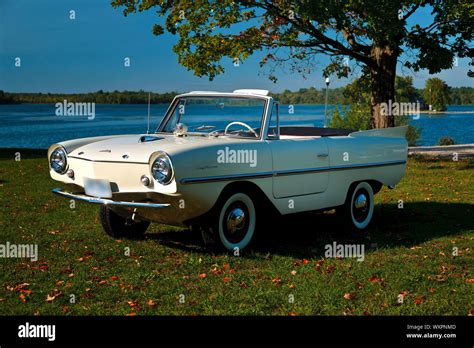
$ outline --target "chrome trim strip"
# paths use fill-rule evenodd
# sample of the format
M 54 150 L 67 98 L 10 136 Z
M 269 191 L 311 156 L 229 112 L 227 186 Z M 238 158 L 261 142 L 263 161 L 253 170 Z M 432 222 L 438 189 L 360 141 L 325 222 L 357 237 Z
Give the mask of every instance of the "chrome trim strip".
M 208 93 L 200 94 L 187 93 L 176 96 L 175 97 L 166 112 L 164 116 L 154 134 L 161 134 L 159 133 L 172 134 L 172 133 L 163 132 L 165 127 L 175 110 L 178 105 L 179 98 L 207 97 L 208 98 L 221 96 L 231 98 L 254 99 L 260 99 L 265 101 L 265 104 L 263 108 L 260 127 L 260 133 L 258 138 L 248 138 L 251 140 L 258 140 L 260 141 L 264 139 L 263 135 L 268 127 L 265 127 L 268 115 L 269 105 L 273 98 L 268 96 L 256 95 L 235 95 L 232 93 L 225 93 L 213 92 L 217 94 Z
M 374 167 L 378 167 L 407 164 L 405 160 L 394 161 L 362 164 L 345 165 L 303 169 L 268 172 L 232 175 L 214 176 L 207 177 L 187 178 L 180 179 L 180 183 L 187 184 L 206 182 L 225 181 L 237 179 L 255 179 L 279 176 L 284 176 L 300 174 L 306 174 L 318 172 L 331 171 L 346 170 L 363 168 Z
M 201 182 L 211 182 L 220 181 L 235 180 L 249 178 L 264 178 L 273 176 L 273 172 L 264 172 L 260 173 L 256 173 L 242 174 L 233 175 L 213 176 L 206 177 L 188 178 L 184 178 L 180 180 L 180 183 L 185 184 L 189 184 Z
M 154 203 L 136 202 L 132 202 L 114 201 L 110 199 L 106 199 L 102 198 L 88 196 L 83 194 L 75 194 L 63 191 L 59 188 L 54 188 L 52 192 L 59 195 L 76 200 L 95 204 L 112 205 L 133 207 L 160 208 L 167 208 L 171 205 L 167 203 L 162 204 Z
M 394 160 L 396 161 L 391 161 L 383 162 L 362 164 L 344 165 L 332 167 L 330 167 L 330 170 L 341 170 L 357 168 L 374 167 L 379 167 L 395 165 L 400 165 L 405 164 L 408 162 L 405 160 Z
M 308 168 L 296 170 L 290 170 L 274 172 L 274 176 L 280 176 L 310 173 L 316 172 L 333 171 L 353 169 L 375 167 L 381 167 L 386 166 L 406 164 L 406 161 L 388 161 L 390 162 L 371 163 L 363 164 L 359 164 L 345 165 L 324 167 L 314 168 Z
M 115 161 L 97 160 L 93 160 L 85 158 L 83 158 L 75 156 L 69 156 L 69 158 L 70 158 L 87 161 L 91 162 L 104 163 L 109 163 L 128 164 L 142 164 L 149 165 L 149 163 L 147 162 L 141 162 L 123 161 Z

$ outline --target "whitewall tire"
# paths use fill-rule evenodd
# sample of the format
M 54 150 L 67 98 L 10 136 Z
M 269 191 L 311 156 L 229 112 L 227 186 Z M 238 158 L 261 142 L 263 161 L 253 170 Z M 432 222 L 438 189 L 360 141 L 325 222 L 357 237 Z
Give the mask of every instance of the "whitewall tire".
M 206 226 L 202 226 L 202 234 L 203 240 L 206 246 L 212 249 L 221 251 L 224 250 L 235 252 L 236 250 L 241 251 L 245 249 L 250 245 L 254 238 L 257 220 L 257 210 L 254 202 L 249 195 L 242 193 L 234 193 L 229 195 L 221 201 L 221 204 L 217 206 L 215 212 L 211 216 Z
M 374 195 L 373 190 L 370 184 L 366 182 L 359 182 L 351 192 L 346 203 L 345 210 L 346 218 L 354 228 L 358 230 L 362 230 L 366 229 L 369 225 L 372 219 L 374 210 Z

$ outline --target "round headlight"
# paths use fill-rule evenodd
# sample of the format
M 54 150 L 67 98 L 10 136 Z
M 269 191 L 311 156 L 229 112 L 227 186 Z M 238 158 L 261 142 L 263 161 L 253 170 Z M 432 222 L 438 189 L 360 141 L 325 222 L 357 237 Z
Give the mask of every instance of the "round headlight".
M 64 174 L 66 172 L 67 166 L 67 156 L 65 150 L 62 148 L 56 148 L 52 153 L 50 157 L 50 164 L 52 169 L 56 172 L 60 174 Z
M 169 184 L 173 177 L 173 171 L 172 167 L 171 162 L 168 156 L 165 155 L 161 155 L 154 160 L 152 167 L 152 175 L 155 180 L 159 183 L 165 185 Z

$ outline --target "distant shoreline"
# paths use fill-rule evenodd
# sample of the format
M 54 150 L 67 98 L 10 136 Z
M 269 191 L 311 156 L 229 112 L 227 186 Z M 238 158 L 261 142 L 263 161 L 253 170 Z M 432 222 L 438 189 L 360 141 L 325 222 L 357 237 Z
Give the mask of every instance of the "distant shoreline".
M 464 106 L 469 107 L 469 106 L 473 107 L 473 110 L 463 111 L 451 111 L 447 110 L 443 111 L 438 111 L 420 110 L 420 114 L 425 114 L 440 115 L 448 113 L 451 114 L 474 114 L 474 104 L 449 104 L 448 107 L 453 106 Z M 38 103 L 0 103 L 0 106 L 5 105 L 53 105 L 57 103 L 55 102 L 40 102 Z M 96 105 L 147 105 L 147 103 L 99 103 L 95 102 Z M 310 105 L 323 106 L 326 104 L 316 103 L 296 103 L 293 105 Z M 339 104 L 329 103 L 328 105 L 329 107 L 334 106 L 349 106 L 349 104 Z M 163 102 L 155 103 L 151 102 L 152 105 L 169 105 L 169 102 Z M 283 105 L 290 105 L 288 104 L 280 104 Z M 59 102 L 63 101 L 58 101 Z

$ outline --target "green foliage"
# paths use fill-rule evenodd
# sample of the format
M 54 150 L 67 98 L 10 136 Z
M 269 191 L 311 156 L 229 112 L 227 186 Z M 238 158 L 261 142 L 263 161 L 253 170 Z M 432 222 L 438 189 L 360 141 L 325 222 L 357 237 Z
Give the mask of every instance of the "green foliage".
M 474 103 L 474 88 L 472 87 L 450 87 L 449 90 L 449 98 L 450 104 L 455 105 L 473 105 Z
M 408 146 L 417 146 L 417 143 L 421 136 L 421 129 L 412 125 L 408 125 L 408 127 L 406 135 L 406 139 L 408 143 Z
M 353 104 L 350 106 L 342 106 L 341 111 L 339 107 L 336 108 L 331 118 L 330 127 L 339 128 L 344 128 L 354 130 L 366 130 L 370 128 L 370 109 L 367 105 L 357 104 Z
M 148 103 L 148 99 L 149 93 L 141 90 L 137 92 L 129 91 L 121 91 L 105 92 L 101 90 L 100 91 L 88 93 L 70 94 L 36 93 L 4 93 L 0 90 L 0 104 L 27 103 L 56 103 L 65 100 L 69 102 L 94 102 L 98 104 L 144 104 Z M 150 97 L 151 103 L 170 103 L 176 94 L 179 94 L 176 92 L 168 92 L 164 93 L 151 93 Z
M 331 118 L 330 127 L 338 128 L 342 128 L 354 130 L 366 130 L 370 128 L 370 110 L 369 106 L 361 104 L 353 104 L 349 106 L 344 106 L 341 108 L 336 108 L 333 113 Z M 416 146 L 421 136 L 421 130 L 413 125 L 409 125 L 409 116 L 397 116 L 395 119 L 395 126 L 399 126 L 408 125 L 406 136 L 407 141 L 409 146 Z
M 413 85 L 413 78 L 410 76 L 396 76 L 395 85 L 395 101 L 400 102 L 413 102 L 419 99 L 420 95 L 416 88 Z
M 438 145 L 443 146 L 451 145 L 455 145 L 455 142 L 453 138 L 446 136 L 444 136 L 440 138 L 438 142 Z
M 421 1 L 415 0 L 386 0 L 332 1 L 328 2 L 314 1 L 238 1 L 228 0 L 191 2 L 186 0 L 164 1 L 132 0 L 111 0 L 112 6 L 123 9 L 124 15 L 149 10 L 157 11 L 158 15 L 165 17 L 165 24 L 156 24 L 153 28 L 154 35 L 161 35 L 165 30 L 180 37 L 174 48 L 180 63 L 200 76 L 207 76 L 211 79 L 225 71 L 221 61 L 225 57 L 243 61 L 256 51 L 265 50 L 269 52 L 262 65 L 279 60 L 277 52 L 279 47 L 293 47 L 285 61 L 302 73 L 308 72 L 303 63 L 318 53 L 329 54 L 334 57 L 326 68 L 326 72 L 346 76 L 350 70 L 343 58 L 347 57 L 369 67 L 379 59 L 371 55 L 371 48 L 386 46 L 398 51 L 402 43 L 411 49 L 413 54 L 406 58 L 405 65 L 415 69 L 426 68 L 432 73 L 451 67 L 454 54 L 462 57 L 470 53 L 468 45 L 472 37 L 472 4 L 467 0 Z M 432 24 L 426 27 L 408 24 L 408 18 L 423 7 L 432 10 Z M 331 31 L 342 34 L 334 38 Z
M 291 72 L 307 76 L 314 70 L 316 54 L 330 55 L 330 60 L 323 70 L 325 76 L 334 74 L 340 77 L 347 77 L 355 64 L 361 66 L 364 74 L 371 77 L 369 83 L 374 102 L 371 123 L 371 127 L 384 127 L 393 125 L 392 117 L 384 118 L 380 111 L 380 104 L 393 98 L 395 86 L 392 77 L 396 75 L 397 61 L 402 59 L 404 65 L 414 70 L 427 69 L 432 74 L 451 68 L 454 57 L 473 57 L 473 51 L 469 46 L 473 37 L 473 6 L 471 0 L 381 0 L 289 1 L 255 0 L 244 1 L 224 0 L 191 1 L 185 0 L 153 1 L 147 0 L 111 0 L 114 8 L 123 8 L 124 15 L 150 10 L 165 18 L 165 24 L 155 24 L 152 30 L 155 35 L 161 35 L 165 30 L 179 37 L 173 49 L 178 56 L 179 63 L 199 76 L 208 76 L 210 80 L 225 72 L 224 61 L 243 62 L 256 52 L 262 51 L 266 54 L 259 66 L 269 66 L 269 79 L 276 82 L 275 70 L 277 66 L 288 66 Z M 423 9 L 431 12 L 426 25 L 409 24 L 412 14 Z M 410 98 L 412 95 L 398 95 L 402 98 Z
M 276 98 L 282 104 L 292 105 L 303 104 L 325 104 L 325 89 L 318 90 L 313 87 L 308 88 L 302 88 L 294 92 L 287 90 L 281 93 L 273 93 L 272 96 Z M 342 88 L 328 89 L 328 104 L 341 104 L 346 103 L 343 94 L 344 88 L 340 87 Z
M 431 78 L 426 81 L 425 88 L 423 91 L 423 97 L 426 103 L 432 105 L 432 110 L 438 111 L 442 111 L 446 110 L 449 103 L 449 88 L 446 83 L 442 80 L 438 78 Z
M 31 103 L 55 103 L 66 99 L 73 102 L 95 102 L 98 104 L 146 104 L 148 101 L 148 92 L 140 91 L 136 92 L 130 91 L 123 91 L 105 92 L 101 91 L 88 93 L 76 94 L 32 93 L 12 93 L 0 91 L 0 104 Z M 368 85 L 361 87 L 362 79 L 358 79 L 344 87 L 328 89 L 328 104 L 337 104 L 368 103 L 370 97 L 370 93 Z M 311 87 L 309 88 L 302 88 L 297 91 L 286 90 L 281 93 L 272 93 L 271 95 L 282 103 L 287 105 L 310 104 L 325 104 L 325 89 L 319 90 Z M 474 88 L 470 87 L 458 87 L 456 88 L 449 88 L 449 99 L 452 105 L 474 105 Z M 403 86 L 397 82 L 396 86 L 397 94 L 397 99 L 399 98 L 403 101 L 416 101 L 424 90 L 412 89 L 412 86 Z M 164 93 L 151 93 L 151 103 L 169 103 L 178 92 L 168 92 Z M 398 77 L 396 81 L 400 81 Z

